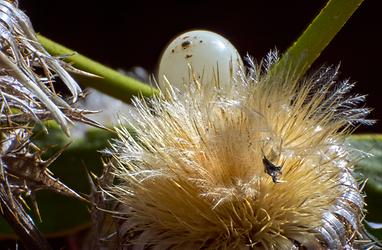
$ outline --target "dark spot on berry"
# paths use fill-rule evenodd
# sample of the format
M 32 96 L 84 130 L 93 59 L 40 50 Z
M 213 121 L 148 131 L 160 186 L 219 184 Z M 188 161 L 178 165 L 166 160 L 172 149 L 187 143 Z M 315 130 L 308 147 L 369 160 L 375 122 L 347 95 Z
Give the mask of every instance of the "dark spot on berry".
M 202 43 L 204 41 L 200 40 L 199 43 Z
M 184 40 L 190 37 L 188 36 L 186 36 L 182 38 Z
M 174 53 L 175 51 L 176 50 L 172 49 L 171 52 Z
M 184 41 L 181 45 L 183 49 L 184 49 L 188 48 L 191 44 L 191 42 L 189 41 Z
M 188 59 L 192 57 L 192 55 L 186 55 L 186 57 L 184 58 Z

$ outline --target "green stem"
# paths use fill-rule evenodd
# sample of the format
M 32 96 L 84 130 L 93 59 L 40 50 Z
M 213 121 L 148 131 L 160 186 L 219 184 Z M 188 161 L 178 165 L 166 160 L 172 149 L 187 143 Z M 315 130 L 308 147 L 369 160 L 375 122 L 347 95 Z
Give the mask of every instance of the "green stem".
M 272 72 L 273 73 L 285 72 L 287 74 L 292 73 L 297 79 L 304 75 L 309 68 L 344 25 L 364 0 L 329 0 L 326 5 L 298 39 L 292 45 L 281 58 L 279 62 L 273 67 Z M 293 71 L 293 72 L 287 72 L 286 68 Z
M 77 77 L 83 85 L 94 88 L 100 91 L 128 103 L 133 95 L 151 96 L 159 92 L 158 90 L 137 80 L 122 74 L 91 59 L 84 56 L 57 43 L 41 35 L 38 35 L 38 40 L 51 55 L 69 55 L 65 60 L 73 64 L 76 68 L 99 76 L 100 78 L 84 76 L 80 75 Z

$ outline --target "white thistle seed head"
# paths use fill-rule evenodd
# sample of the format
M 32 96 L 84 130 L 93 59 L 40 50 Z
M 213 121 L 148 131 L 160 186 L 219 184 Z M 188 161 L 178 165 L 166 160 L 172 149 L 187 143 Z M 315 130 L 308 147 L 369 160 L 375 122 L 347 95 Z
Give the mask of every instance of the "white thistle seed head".
M 112 145 L 110 152 L 116 160 L 113 169 L 117 183 L 107 190 L 120 204 L 118 212 L 118 240 L 127 249 L 343 249 L 357 248 L 359 244 L 363 204 L 359 186 L 352 176 L 354 153 L 344 139 L 355 123 L 369 123 L 364 119 L 370 110 L 356 107 L 364 101 L 364 96 L 348 95 L 353 85 L 347 81 L 337 82 L 338 68 L 324 68 L 304 79 L 287 78 L 285 72 L 269 74 L 270 67 L 277 59 L 277 53 L 271 53 L 264 62 L 257 66 L 248 58 L 250 66 L 245 73 L 242 69 L 231 75 L 231 83 L 223 88 L 216 82 L 201 82 L 195 77 L 180 91 L 169 84 L 166 88 L 165 98 L 159 97 L 148 100 L 135 99 L 134 104 L 139 113 L 129 125 L 135 130 L 134 135 L 124 128 L 118 129 L 119 137 Z

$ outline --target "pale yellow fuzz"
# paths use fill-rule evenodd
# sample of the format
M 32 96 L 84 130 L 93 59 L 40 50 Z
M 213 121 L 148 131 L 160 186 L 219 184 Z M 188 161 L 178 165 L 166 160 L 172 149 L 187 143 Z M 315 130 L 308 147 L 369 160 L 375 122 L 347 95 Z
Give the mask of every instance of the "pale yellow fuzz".
M 118 162 L 114 170 L 118 183 L 109 190 L 122 203 L 124 243 L 134 249 L 244 249 L 248 248 L 279 249 L 290 249 L 298 245 L 313 246 L 323 241 L 318 232 L 323 223 L 323 213 L 331 211 L 337 200 L 348 191 L 341 180 L 343 173 L 351 173 L 352 161 L 348 147 L 344 142 L 342 129 L 353 122 L 351 115 L 341 117 L 342 103 L 349 100 L 340 93 L 332 96 L 336 90 L 330 82 L 335 71 L 317 74 L 307 79 L 295 79 L 291 76 L 285 77 L 285 72 L 274 75 L 253 66 L 247 76 L 240 72 L 232 78 L 231 85 L 222 87 L 215 83 L 190 82 L 181 93 L 169 86 L 162 96 L 147 102 L 136 99 L 135 104 L 140 113 L 131 124 L 136 132 L 133 136 L 123 128 L 119 130 L 120 140 L 113 145 L 112 153 Z M 276 184 L 266 170 L 264 159 L 281 168 Z

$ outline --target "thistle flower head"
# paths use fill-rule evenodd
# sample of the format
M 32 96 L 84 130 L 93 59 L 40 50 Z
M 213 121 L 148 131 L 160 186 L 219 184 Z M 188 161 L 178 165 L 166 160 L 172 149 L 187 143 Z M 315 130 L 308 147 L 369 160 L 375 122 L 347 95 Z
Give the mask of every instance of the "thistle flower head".
M 353 85 L 347 81 L 337 82 L 337 68 L 324 68 L 312 75 L 303 79 L 295 79 L 292 74 L 270 73 L 269 69 L 278 57 L 273 52 L 262 65 L 257 66 L 251 61 L 246 74 L 243 69 L 232 75 L 230 85 L 222 87 L 216 82 L 205 84 L 194 78 L 180 91 L 170 86 L 164 89 L 166 98 L 159 97 L 147 101 L 135 99 L 134 104 L 139 111 L 131 125 L 136 133 L 132 134 L 123 128 L 119 130 L 119 138 L 112 146 L 111 152 L 117 161 L 113 170 L 118 182 L 108 190 L 121 204 L 120 211 L 123 215 L 119 230 L 123 243 L 135 249 L 245 249 L 250 248 L 273 249 L 297 249 L 301 247 L 339 249 L 356 245 L 363 206 L 363 200 L 358 186 L 351 174 L 354 157 L 351 149 L 343 139 L 354 123 L 367 122 L 364 118 L 369 110 L 356 107 L 365 97 L 348 94 Z

